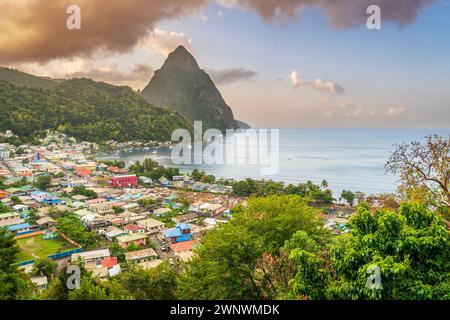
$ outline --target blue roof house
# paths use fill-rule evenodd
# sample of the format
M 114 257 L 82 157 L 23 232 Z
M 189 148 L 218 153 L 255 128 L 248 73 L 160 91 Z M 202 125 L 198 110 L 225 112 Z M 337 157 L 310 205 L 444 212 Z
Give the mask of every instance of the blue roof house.
M 17 235 L 24 234 L 29 232 L 31 227 L 29 223 L 22 223 L 20 224 L 10 225 L 8 228 L 9 230 Z
M 170 241 L 171 243 L 175 243 L 187 241 L 191 240 L 191 229 L 189 225 L 187 224 L 177 224 L 175 227 L 164 231 L 164 235 L 166 239 Z
M 47 196 L 48 198 L 49 193 L 44 191 L 38 190 L 31 193 L 31 197 L 35 200 L 39 202 L 42 202 Z

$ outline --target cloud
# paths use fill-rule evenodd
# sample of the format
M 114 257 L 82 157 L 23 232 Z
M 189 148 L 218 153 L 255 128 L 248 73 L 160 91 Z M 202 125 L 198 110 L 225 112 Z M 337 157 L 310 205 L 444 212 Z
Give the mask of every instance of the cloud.
M 210 76 L 213 81 L 216 85 L 224 85 L 240 81 L 246 81 L 250 80 L 256 76 L 257 72 L 251 70 L 247 70 L 243 68 L 227 68 L 229 69 L 216 70 L 210 69 L 206 69 L 206 71 Z
M 298 18 L 300 11 L 306 7 L 316 7 L 328 16 L 331 25 L 336 28 L 345 28 L 356 27 L 366 22 L 368 16 L 366 12 L 369 5 L 378 5 L 381 9 L 383 21 L 395 22 L 402 26 L 410 23 L 414 21 L 420 11 L 427 6 L 437 2 L 437 0 L 405 0 L 401 1 L 389 0 L 306 0 L 288 0 L 284 1 L 274 0 L 217 0 L 216 2 L 227 8 L 233 8 L 250 9 L 258 13 L 264 20 L 281 22 Z
M 107 54 L 125 53 L 131 50 L 154 29 L 157 22 L 178 18 L 198 13 L 210 4 L 213 0 L 73 0 L 0 0 L 0 64 L 9 64 L 21 62 L 46 62 L 53 59 L 77 57 L 81 55 L 90 56 L 99 52 Z M 437 0 L 404 0 L 400 1 L 386 0 L 284 0 L 215 0 L 227 8 L 240 8 L 254 11 L 266 21 L 287 21 L 298 18 L 299 12 L 305 7 L 317 7 L 328 17 L 331 24 L 337 28 L 346 28 L 355 27 L 365 23 L 367 16 L 366 10 L 369 5 L 375 4 L 381 7 L 383 21 L 391 21 L 403 26 L 414 21 L 421 10 L 427 6 L 437 2 Z M 81 30 L 68 30 L 65 25 L 69 15 L 65 12 L 69 5 L 78 5 L 81 9 Z
M 345 93 L 345 89 L 340 85 L 336 83 L 329 82 L 325 82 L 320 79 L 317 79 L 313 82 L 305 81 L 299 78 L 296 71 L 293 71 L 289 77 L 293 86 L 296 88 L 299 87 L 304 86 L 315 89 L 320 91 L 327 92 L 331 94 L 340 94 Z
M 406 109 L 403 107 L 391 107 L 389 108 L 388 109 L 387 114 L 389 117 L 393 117 L 401 115 L 405 113 Z
M 17 68 L 25 72 L 41 76 L 61 79 L 82 78 L 89 78 L 97 81 L 101 81 L 117 85 L 126 85 L 136 89 L 142 88 L 147 84 L 154 72 L 153 67 L 149 65 L 138 63 L 125 71 L 116 64 L 103 64 L 89 59 L 75 58 L 73 59 L 58 59 L 48 63 L 43 64 L 33 63 L 23 64 Z
M 0 0 L 0 64 L 8 64 L 22 62 L 46 62 L 53 59 L 75 57 L 81 55 L 90 56 L 100 51 L 107 53 L 127 53 L 153 30 L 156 22 L 164 20 L 177 18 L 195 13 L 208 4 L 209 0 L 113 0 L 7 0 Z M 66 21 L 69 16 L 66 12 L 67 7 L 73 3 L 81 7 L 81 30 L 67 30 Z
M 156 28 L 148 34 L 145 38 L 140 41 L 139 46 L 149 48 L 163 55 L 164 56 L 168 56 L 170 52 L 174 51 L 179 45 L 183 45 L 186 49 L 192 53 L 194 52 L 192 45 L 192 39 L 186 37 L 183 32 L 170 32 Z

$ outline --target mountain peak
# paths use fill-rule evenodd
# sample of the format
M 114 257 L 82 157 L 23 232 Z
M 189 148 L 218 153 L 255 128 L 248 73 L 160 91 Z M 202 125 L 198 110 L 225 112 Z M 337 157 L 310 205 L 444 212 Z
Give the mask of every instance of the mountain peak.
M 201 70 L 192 54 L 184 46 L 179 46 L 172 52 L 169 55 L 161 69 L 156 70 L 149 84 L 141 91 L 141 95 L 153 105 L 173 110 L 183 114 L 192 120 L 199 120 L 203 121 L 203 129 L 217 128 L 223 131 L 227 129 L 237 129 L 238 127 L 233 115 L 231 108 L 227 105 L 222 96 L 207 73 Z
M 195 59 L 192 55 L 184 46 L 180 45 L 174 51 L 170 53 L 164 64 L 163 69 L 165 65 L 166 66 L 175 66 L 184 70 L 189 70 L 191 71 L 200 69 Z

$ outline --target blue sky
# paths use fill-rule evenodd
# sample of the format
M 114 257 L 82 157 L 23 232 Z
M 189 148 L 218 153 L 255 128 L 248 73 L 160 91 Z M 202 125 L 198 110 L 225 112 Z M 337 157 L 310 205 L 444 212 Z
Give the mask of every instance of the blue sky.
M 383 23 L 381 30 L 369 30 L 365 27 L 338 30 L 330 26 L 325 16 L 317 9 L 310 8 L 303 11 L 299 19 L 282 24 L 267 22 L 251 11 L 224 8 L 214 4 L 200 14 L 208 19 L 203 21 L 198 15 L 179 20 L 160 23 L 162 29 L 183 31 L 192 41 L 193 51 L 201 66 L 216 69 L 240 67 L 256 71 L 257 75 L 252 80 L 219 86 L 238 117 L 257 126 L 339 126 L 450 127 L 450 6 L 443 3 L 424 9 L 415 22 L 403 27 L 391 22 Z M 295 70 L 306 79 L 314 80 L 318 78 L 342 84 L 346 92 L 338 97 L 316 92 L 307 88 L 292 88 L 288 76 Z M 347 110 L 336 110 L 330 118 L 320 116 L 334 108 L 333 103 L 353 105 Z M 391 108 L 397 108 L 390 117 L 385 114 Z M 322 106 L 321 99 L 328 100 L 329 106 Z M 356 116 L 343 116 L 344 112 L 354 115 L 356 111 Z M 380 116 L 370 116 L 373 110 Z M 223 12 L 223 16 L 217 16 L 218 11 Z M 365 109 L 358 114 L 359 108 Z M 262 111 L 255 117 L 257 110 Z
M 154 71 L 162 65 L 169 52 L 179 45 L 185 45 L 196 58 L 200 66 L 210 74 L 237 118 L 257 127 L 450 127 L 450 0 L 406 0 L 401 2 L 385 0 L 296 0 L 288 1 L 238 0 L 184 0 L 181 6 L 177 0 L 117 0 L 98 10 L 103 0 L 61 0 L 56 4 L 50 0 L 18 1 L 27 4 L 21 6 L 14 0 L 0 0 L 3 9 L 0 13 L 0 63 L 39 75 L 66 78 L 83 76 L 140 89 L 148 83 Z M 82 30 L 78 33 L 56 28 L 58 24 L 65 27 L 65 2 L 79 4 L 82 14 Z M 369 30 L 365 24 L 364 4 L 380 3 L 382 30 Z M 41 6 L 46 14 L 39 13 Z M 290 15 L 298 10 L 299 15 Z

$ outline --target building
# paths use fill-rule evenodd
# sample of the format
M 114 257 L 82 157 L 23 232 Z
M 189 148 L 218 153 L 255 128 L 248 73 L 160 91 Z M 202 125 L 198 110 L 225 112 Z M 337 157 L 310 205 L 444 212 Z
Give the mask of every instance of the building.
M 136 187 L 138 184 L 138 179 L 136 175 L 119 175 L 112 177 L 109 182 L 111 186 L 117 188 Z
M 99 249 L 101 250 L 87 251 L 89 252 L 76 253 L 71 255 L 71 262 L 74 263 L 80 260 L 84 263 L 94 263 L 97 265 L 101 265 L 103 259 L 111 256 L 109 249 Z
M 146 232 L 145 228 L 137 225 L 129 224 L 123 227 L 128 233 L 129 234 L 138 233 L 144 233 Z
M 164 237 L 171 243 L 175 243 L 192 240 L 191 239 L 191 229 L 189 225 L 187 224 L 177 224 L 175 227 L 164 231 Z
M 25 222 L 25 223 L 11 225 L 9 226 L 8 227 L 9 230 L 17 235 L 25 234 L 30 232 L 31 228 L 31 226 L 30 224 Z
M 134 234 L 118 237 L 117 236 L 117 241 L 120 246 L 125 249 L 126 249 L 132 244 L 137 245 L 141 245 L 145 246 L 147 243 L 147 235 L 146 235 L 142 233 L 134 233 Z
M 48 288 L 48 280 L 46 276 L 34 276 L 36 277 L 31 277 L 30 280 L 37 286 L 39 290 L 44 290 Z
M 192 240 L 191 241 L 187 241 L 176 243 L 171 244 L 170 247 L 173 252 L 177 256 L 183 261 L 188 261 L 192 259 L 194 253 L 193 252 L 193 246 L 196 242 Z
M 125 257 L 126 261 L 140 264 L 152 260 L 158 259 L 158 255 L 155 251 L 155 250 L 151 248 L 135 251 L 125 253 Z
M 36 224 L 38 225 L 41 230 L 43 230 L 47 229 L 56 225 L 56 221 L 50 217 L 44 217 L 37 220 L 36 219 Z
M 111 226 L 112 224 L 111 222 L 106 220 L 101 216 L 97 214 L 89 214 L 82 217 L 81 216 L 81 220 L 86 228 L 89 230 L 104 228 Z
M 150 219 L 147 219 L 141 220 L 137 222 L 137 225 L 142 227 L 146 230 L 147 234 L 151 234 L 156 233 L 164 229 L 165 227 L 164 223 L 161 222 L 157 220 L 149 218 Z
M 195 213 L 189 213 L 191 214 L 186 214 L 181 216 L 175 217 L 171 219 L 174 222 L 178 224 L 190 223 L 195 221 L 198 219 L 198 215 Z
M 3 160 L 9 158 L 10 154 L 10 151 L 2 147 L 0 147 L 0 159 Z
M 128 233 L 114 226 L 110 226 L 104 230 L 102 230 L 98 233 L 104 236 L 107 240 L 112 241 L 113 241 L 118 237 L 125 235 Z

